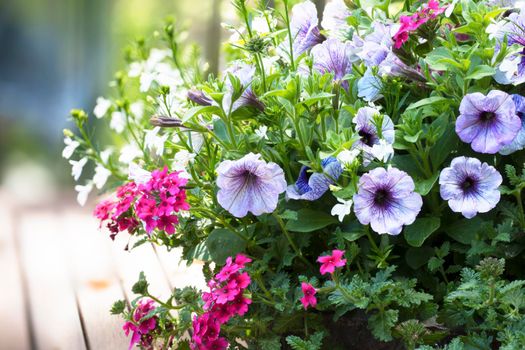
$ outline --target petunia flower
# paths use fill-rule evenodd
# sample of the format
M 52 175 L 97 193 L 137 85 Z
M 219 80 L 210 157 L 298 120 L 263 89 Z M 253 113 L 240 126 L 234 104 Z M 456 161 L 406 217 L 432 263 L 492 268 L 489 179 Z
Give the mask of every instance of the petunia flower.
M 510 144 L 503 146 L 499 152 L 500 154 L 507 155 L 517 151 L 525 148 L 525 97 L 520 95 L 514 94 L 512 98 L 516 108 L 516 115 L 520 118 L 521 122 L 521 128 L 518 133 Z
M 463 142 L 470 143 L 472 148 L 475 152 L 494 154 L 513 141 L 521 128 L 521 120 L 516 114 L 516 107 L 511 97 L 507 93 L 497 90 L 492 90 L 488 95 L 484 95 L 478 92 L 465 95 L 461 102 L 459 109 L 461 115 L 457 118 L 455 129 L 459 137 Z
M 342 166 L 346 168 L 352 165 L 356 160 L 360 153 L 360 150 L 356 149 L 346 150 L 346 149 L 337 154 L 336 159 L 340 162 Z
M 321 24 L 324 30 L 328 31 L 330 35 L 342 41 L 346 39 L 351 29 L 346 19 L 351 16 L 351 11 L 346 5 L 343 0 L 334 0 L 327 3 L 324 8 L 323 17 Z
M 463 216 L 470 219 L 478 213 L 484 213 L 489 211 L 495 207 L 500 199 L 500 193 L 498 189 L 502 182 L 502 177 L 498 171 L 493 167 L 475 158 L 463 157 L 457 157 L 452 160 L 450 167 L 444 168 L 441 172 L 439 180 L 441 197 L 447 201 L 453 212 L 461 212 Z
M 422 206 L 422 199 L 420 195 L 414 192 L 415 185 L 411 177 L 406 173 L 395 168 L 383 169 L 385 168 L 376 168 L 361 176 L 358 186 L 358 192 L 353 196 L 355 214 L 360 223 L 364 225 L 370 224 L 373 230 L 380 234 L 386 233 L 392 235 L 396 235 L 401 232 L 403 225 L 408 225 L 414 222 Z
M 246 63 L 241 61 L 234 61 L 225 72 L 225 84 L 227 90 L 223 98 L 223 107 L 226 112 L 230 110 L 234 111 L 243 106 L 251 106 L 263 111 L 265 107 L 263 103 L 259 99 L 252 90 L 251 85 L 256 70 L 255 66 Z M 233 87 L 229 78 L 226 77 L 230 74 L 237 78 L 244 89 L 241 95 L 232 105 L 233 92 Z
M 352 52 L 351 44 L 347 42 L 344 43 L 336 39 L 332 38 L 327 40 L 313 48 L 311 52 L 313 59 L 313 69 L 314 69 L 322 74 L 333 73 L 335 81 L 341 81 L 347 74 L 351 73 L 352 67 L 352 63 L 350 60 L 350 56 Z M 348 88 L 348 83 L 345 80 L 341 86 Z
M 377 109 L 369 107 L 362 107 L 357 111 L 356 115 L 353 119 L 353 123 L 355 123 L 355 129 L 360 137 L 352 146 L 355 149 L 361 150 L 363 153 L 363 165 L 368 165 L 375 156 L 372 151 L 374 145 L 379 145 L 381 138 L 387 144 L 393 144 L 395 139 L 394 125 L 390 117 L 386 115 L 382 115 L 379 119 L 380 113 Z M 382 122 L 380 126 L 375 124 L 382 118 Z
M 294 59 L 311 48 L 325 40 L 325 37 L 320 32 L 318 25 L 318 21 L 317 10 L 314 3 L 308 0 L 297 4 L 293 7 L 291 12 L 290 29 L 292 40 L 292 47 Z M 280 48 L 284 52 L 289 56 L 291 55 L 289 51 L 290 49 L 289 38 L 286 38 Z
M 343 258 L 345 251 L 341 250 L 333 250 L 331 255 L 322 256 L 318 257 L 317 262 L 321 263 L 320 272 L 323 275 L 328 273 L 333 274 L 336 268 L 345 266 L 347 260 Z
M 317 300 L 315 296 L 316 294 L 316 290 L 311 284 L 304 282 L 301 283 L 301 288 L 303 293 L 303 297 L 300 300 L 305 310 L 309 307 L 311 307 L 315 308 L 317 304 Z
M 143 169 L 137 164 L 133 162 L 131 162 L 130 164 L 129 162 L 128 173 L 128 178 L 132 181 L 139 185 L 144 184 L 151 180 L 152 174 L 148 171 Z
M 357 84 L 358 92 L 358 97 L 362 98 L 366 101 L 370 102 L 374 102 L 382 97 L 381 92 L 383 85 L 380 78 L 373 74 L 369 67 L 363 76 L 363 77 L 359 79 Z
M 217 169 L 218 176 L 217 183 L 219 190 L 217 194 L 217 199 L 220 205 L 236 217 L 244 217 L 250 212 L 256 215 L 273 212 L 277 206 L 279 194 L 286 190 L 286 182 L 283 171 L 277 164 L 272 162 L 268 163 L 260 159 L 260 154 L 249 153 L 239 160 L 227 160 L 222 162 Z
M 339 177 L 343 170 L 340 163 L 333 157 L 328 157 L 323 160 L 321 164 L 324 173 L 315 173 L 309 172 L 310 168 L 303 166 L 300 171 L 299 176 L 295 184 L 289 186 L 286 190 L 286 195 L 287 199 L 302 200 L 314 201 L 320 198 Z
M 379 139 L 379 143 L 373 145 L 370 151 L 371 155 L 376 159 L 383 162 L 387 162 L 392 158 L 394 154 L 394 150 L 392 144 L 383 139 Z
M 349 215 L 351 211 L 351 209 L 353 202 L 352 200 L 346 200 L 339 198 L 337 198 L 337 199 L 339 203 L 335 205 L 334 206 L 331 211 L 331 215 L 334 216 L 338 216 L 339 221 L 342 222 L 345 216 Z

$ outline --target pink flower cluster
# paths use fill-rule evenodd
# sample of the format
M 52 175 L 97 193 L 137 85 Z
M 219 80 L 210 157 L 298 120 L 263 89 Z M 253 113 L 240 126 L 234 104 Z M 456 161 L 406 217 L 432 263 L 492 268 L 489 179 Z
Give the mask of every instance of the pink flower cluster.
M 150 348 L 153 338 L 149 333 L 155 329 L 157 324 L 157 317 L 155 316 L 149 318 L 145 318 L 149 313 L 155 310 L 156 306 L 153 300 L 144 298 L 138 301 L 137 306 L 134 312 L 132 321 L 128 321 L 123 325 L 123 329 L 127 337 L 131 331 L 132 335 L 128 350 L 132 349 L 135 344 L 139 344 L 145 348 Z
M 144 223 L 146 231 L 149 235 L 155 228 L 164 231 L 168 234 L 175 234 L 175 227 L 178 223 L 177 212 L 189 209 L 189 205 L 186 201 L 186 193 L 184 189 L 188 179 L 180 177 L 178 172 L 169 173 L 167 167 L 161 170 L 156 170 L 151 173 L 151 177 L 145 184 L 138 184 L 132 181 L 116 189 L 116 201 L 107 200 L 98 204 L 94 211 L 94 216 L 101 220 L 101 226 L 104 221 L 109 220 L 107 226 L 112 233 L 112 239 L 118 233 L 126 230 L 131 234 L 138 228 L 139 220 Z
M 422 6 L 424 7 L 418 11 L 410 16 L 400 16 L 400 28 L 393 37 L 395 44 L 395 48 L 399 49 L 408 39 L 410 33 L 415 31 L 422 25 L 430 20 L 434 19 L 441 14 L 446 10 L 446 6 L 440 7 L 437 0 L 429 0 L 428 4 Z
M 248 311 L 248 307 L 252 301 L 244 296 L 244 290 L 247 288 L 251 281 L 248 273 L 240 271 L 252 260 L 243 255 L 239 254 L 234 260 L 230 257 L 226 260 L 226 264 L 221 270 L 208 284 L 210 291 L 209 293 L 203 293 L 202 298 L 205 303 L 204 307 L 205 313 L 194 318 L 193 323 L 192 350 L 225 350 L 229 344 L 225 338 L 220 337 L 220 327 L 236 315 L 242 316 Z

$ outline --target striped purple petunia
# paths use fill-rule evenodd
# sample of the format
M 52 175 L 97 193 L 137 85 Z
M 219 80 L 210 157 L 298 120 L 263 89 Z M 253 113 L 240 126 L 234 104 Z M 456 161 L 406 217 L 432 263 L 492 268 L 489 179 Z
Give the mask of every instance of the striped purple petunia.
M 517 94 L 513 94 L 512 98 L 516 108 L 516 115 L 520 118 L 521 122 L 521 128 L 516 136 L 510 144 L 504 146 L 499 152 L 500 154 L 507 155 L 517 151 L 525 148 L 525 97 Z
M 327 40 L 313 48 L 311 52 L 313 59 L 313 68 L 322 74 L 330 73 L 334 74 L 334 80 L 338 81 L 342 80 L 345 75 L 351 73 L 352 67 L 352 63 L 350 59 L 352 52 L 351 44 L 348 42 L 343 43 L 337 39 L 332 38 Z M 345 88 L 348 88 L 348 83 L 346 81 L 342 83 Z
M 506 145 L 511 143 L 521 128 L 521 120 L 516 114 L 516 108 L 511 96 L 504 92 L 497 90 L 492 90 L 486 96 L 478 92 L 465 95 L 461 102 L 459 110 L 461 114 L 456 121 L 455 129 L 459 137 L 463 142 L 470 143 L 473 150 L 477 152 L 492 154 L 496 153 Z
M 283 171 L 278 164 L 272 162 L 268 163 L 261 159 L 259 154 L 250 153 L 238 160 L 227 160 L 220 163 L 217 169 L 218 176 L 217 183 L 219 190 L 217 194 L 217 199 L 220 205 L 233 215 L 240 218 L 245 216 L 250 212 L 256 215 L 273 212 L 277 206 L 279 194 L 286 190 L 286 182 Z
M 478 213 L 484 213 L 489 211 L 495 207 L 500 199 L 500 193 L 498 189 L 502 182 L 502 177 L 498 171 L 493 167 L 475 158 L 463 157 L 458 157 L 452 160 L 450 167 L 444 168 L 441 172 L 439 180 L 441 197 L 447 201 L 452 211 L 461 213 L 465 218 L 472 218 Z
M 401 232 L 403 225 L 407 225 L 412 224 L 415 220 L 422 207 L 422 198 L 418 193 L 414 192 L 415 186 L 411 177 L 406 173 L 395 168 L 383 169 L 385 168 L 376 168 L 361 176 L 358 186 L 358 192 L 353 196 L 355 214 L 360 223 L 364 225 L 370 224 L 372 229 L 379 234 L 385 234 L 396 235 Z
M 379 144 L 381 138 L 385 140 L 387 144 L 393 144 L 395 139 L 394 125 L 390 117 L 386 115 L 382 115 L 382 122 L 380 128 L 376 125 L 376 118 L 381 114 L 377 109 L 369 107 L 362 107 L 357 111 L 356 115 L 352 120 L 355 125 L 355 129 L 360 137 L 351 147 L 363 151 L 363 161 L 365 166 L 369 164 L 374 157 L 372 153 L 372 147 L 377 144 Z
M 318 25 L 318 21 L 317 10 L 314 3 L 310 1 L 305 1 L 295 5 L 292 9 L 292 15 L 290 25 L 293 43 L 292 42 L 293 53 L 295 57 L 300 55 L 311 48 L 325 40 L 325 37 L 320 32 Z M 287 44 L 289 47 L 289 40 Z M 290 49 L 287 46 L 286 49 Z
M 295 184 L 288 186 L 286 193 L 288 199 L 313 201 L 319 199 L 322 195 L 328 191 L 330 186 L 339 178 L 343 170 L 340 163 L 333 157 L 328 157 L 323 160 L 321 164 L 324 173 L 311 172 L 309 167 L 303 166 L 300 171 L 299 176 Z

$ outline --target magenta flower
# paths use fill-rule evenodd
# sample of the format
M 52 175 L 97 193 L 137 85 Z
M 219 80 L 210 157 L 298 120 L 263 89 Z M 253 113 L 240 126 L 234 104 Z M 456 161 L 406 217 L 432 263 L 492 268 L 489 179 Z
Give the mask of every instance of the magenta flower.
M 245 217 L 250 211 L 255 215 L 273 212 L 277 206 L 279 194 L 286 190 L 286 182 L 283 171 L 277 164 L 272 162 L 268 163 L 260 159 L 260 154 L 249 153 L 242 158 L 234 161 L 228 160 L 222 162 L 217 169 L 218 176 L 217 183 L 219 190 L 217 194 L 217 199 L 220 205 L 234 216 L 239 217 Z
M 478 92 L 466 95 L 462 100 L 459 108 L 460 114 L 456 121 L 456 132 L 463 142 L 470 143 L 473 150 L 477 152 L 493 154 L 512 142 L 521 128 L 521 120 L 516 114 L 516 108 L 511 96 L 504 92 L 497 90 L 492 90 L 488 95 L 484 95 Z
M 450 166 L 442 170 L 439 179 L 441 197 L 447 201 L 452 211 L 462 213 L 465 218 L 473 218 L 477 213 L 484 213 L 489 211 L 495 207 L 500 199 L 500 193 L 498 189 L 502 182 L 502 177 L 498 171 L 493 167 L 475 158 L 462 157 L 458 157 L 453 159 Z
M 354 204 L 354 210 L 357 218 L 361 224 L 366 225 L 370 224 L 373 230 L 380 234 L 386 233 L 392 235 L 396 235 L 401 232 L 403 225 L 408 225 L 414 222 L 422 206 L 422 199 L 420 195 L 414 192 L 414 183 L 411 177 L 406 173 L 395 168 L 386 169 L 382 168 L 376 168 L 361 176 L 358 186 L 358 192 L 353 196 Z
M 321 263 L 320 272 L 323 275 L 328 273 L 333 274 L 336 268 L 345 266 L 347 259 L 342 259 L 346 251 L 338 250 L 333 250 L 332 255 L 322 256 L 318 257 L 317 262 Z
M 317 300 L 315 296 L 316 295 L 316 291 L 314 287 L 310 284 L 305 282 L 302 282 L 301 287 L 303 293 L 303 297 L 299 299 L 303 305 L 304 309 L 311 307 L 315 308 L 317 304 Z
M 128 321 L 123 325 L 123 329 L 127 337 L 131 331 L 132 335 L 128 350 L 132 349 L 135 344 L 140 344 L 145 347 L 150 345 L 147 337 L 148 333 L 155 329 L 157 317 L 155 316 L 150 318 L 144 319 L 150 312 L 156 309 L 156 305 L 153 300 L 144 298 L 138 301 L 136 308 L 133 314 L 133 322 Z

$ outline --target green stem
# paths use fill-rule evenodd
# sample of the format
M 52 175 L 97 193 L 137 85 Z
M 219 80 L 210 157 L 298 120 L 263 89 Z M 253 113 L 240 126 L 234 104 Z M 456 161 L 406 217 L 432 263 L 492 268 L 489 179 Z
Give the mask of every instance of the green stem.
M 291 31 L 290 26 L 290 21 L 288 7 L 288 1 L 284 0 L 285 14 L 285 19 L 287 28 L 289 43 L 290 54 L 291 70 L 295 70 L 294 58 L 293 51 L 293 40 Z
M 521 189 L 519 187 L 514 193 L 514 195 L 516 199 L 519 210 L 519 214 L 521 227 L 523 229 L 525 229 L 525 215 L 524 210 L 521 193 Z
M 277 221 L 281 229 L 281 230 L 287 239 L 291 247 L 299 258 L 307 265 L 310 267 L 313 267 L 311 263 L 305 258 L 292 239 L 288 231 L 285 226 L 284 222 L 280 216 L 275 212 L 272 213 L 274 214 L 272 214 Z

